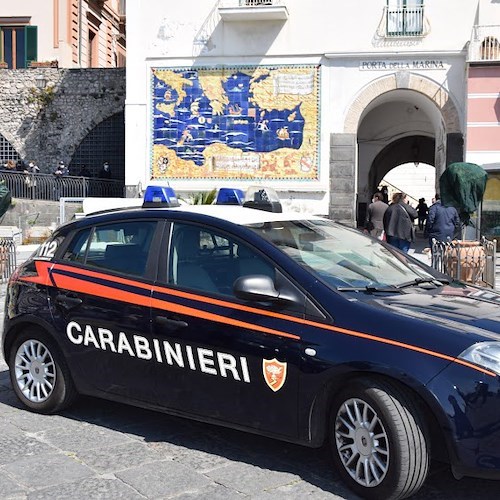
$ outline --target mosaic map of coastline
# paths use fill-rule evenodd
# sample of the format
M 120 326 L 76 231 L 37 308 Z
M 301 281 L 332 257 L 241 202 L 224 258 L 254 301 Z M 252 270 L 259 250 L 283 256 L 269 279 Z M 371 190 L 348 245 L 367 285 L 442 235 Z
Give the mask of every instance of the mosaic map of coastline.
M 153 154 L 152 177 L 187 178 L 276 178 L 317 179 L 318 93 L 318 69 L 314 67 L 295 67 L 273 68 L 260 66 L 228 69 L 153 69 L 152 83 L 153 113 Z

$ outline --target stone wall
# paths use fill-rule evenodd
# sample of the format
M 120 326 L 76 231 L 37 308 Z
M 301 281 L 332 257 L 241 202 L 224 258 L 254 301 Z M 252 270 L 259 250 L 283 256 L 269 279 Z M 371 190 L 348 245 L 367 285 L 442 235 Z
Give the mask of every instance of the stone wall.
M 58 161 L 63 159 L 68 165 L 79 144 L 96 125 L 113 115 L 124 110 L 125 96 L 125 68 L 68 69 L 39 68 L 14 70 L 0 69 L 0 132 L 10 143 L 24 160 L 36 159 L 42 172 L 52 172 Z M 44 76 L 47 83 L 45 89 L 39 90 L 36 86 L 36 77 Z
M 16 243 L 34 243 L 44 239 L 62 222 L 66 222 L 72 219 L 75 213 L 82 211 L 82 203 L 74 202 L 67 202 L 64 207 L 63 221 L 61 221 L 61 207 L 59 202 L 43 200 L 29 200 L 16 198 L 12 200 L 12 204 L 5 214 L 0 219 L 0 236 L 10 236 L 12 231 L 19 235 L 19 239 L 16 238 Z

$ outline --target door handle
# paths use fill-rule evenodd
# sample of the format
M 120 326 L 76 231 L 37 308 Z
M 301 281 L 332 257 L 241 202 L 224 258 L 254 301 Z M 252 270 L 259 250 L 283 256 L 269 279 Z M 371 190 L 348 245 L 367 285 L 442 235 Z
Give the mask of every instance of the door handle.
M 83 301 L 79 298 L 73 295 L 58 294 L 55 299 L 56 303 L 57 303 L 65 308 L 69 310 L 70 309 L 77 307 L 81 305 Z
M 188 323 L 182 320 L 173 319 L 165 316 L 155 316 L 155 321 L 159 324 L 163 326 L 167 326 L 177 328 L 184 328 L 188 326 Z

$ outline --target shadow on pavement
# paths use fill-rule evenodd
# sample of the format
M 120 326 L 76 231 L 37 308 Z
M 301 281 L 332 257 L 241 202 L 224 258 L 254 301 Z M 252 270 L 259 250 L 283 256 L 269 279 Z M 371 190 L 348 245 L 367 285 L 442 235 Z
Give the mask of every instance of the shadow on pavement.
M 44 419 L 43 426 L 49 430 L 53 424 L 60 427 L 77 425 L 86 426 L 91 425 L 112 430 L 143 442 L 161 455 L 172 458 L 187 466 L 199 467 L 200 454 L 206 455 L 211 463 L 216 462 L 243 463 L 267 470 L 287 473 L 299 476 L 306 482 L 338 498 L 352 499 L 358 498 L 345 488 L 333 468 L 328 447 L 313 449 L 239 431 L 104 400 L 83 396 L 68 410 L 57 416 L 36 415 L 23 409 L 11 389 L 7 371 L 0 371 L 0 404 L 14 410 L 10 422 L 16 426 L 16 416 L 28 418 L 31 422 Z M 479 498 L 483 500 L 498 498 L 499 482 L 473 479 L 455 480 L 446 464 L 433 463 L 429 476 L 422 489 L 413 499 L 462 499 Z

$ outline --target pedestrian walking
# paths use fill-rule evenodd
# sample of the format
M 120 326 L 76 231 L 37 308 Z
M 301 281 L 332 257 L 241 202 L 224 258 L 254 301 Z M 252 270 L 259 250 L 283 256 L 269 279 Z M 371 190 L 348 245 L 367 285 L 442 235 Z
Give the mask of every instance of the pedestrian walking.
M 380 191 L 382 195 L 382 201 L 387 204 L 389 203 L 389 200 L 388 187 L 385 185 L 381 187 Z
M 435 203 L 430 208 L 428 214 L 426 225 L 426 229 L 429 239 L 429 243 L 432 249 L 432 239 L 444 242 L 452 240 L 458 232 L 460 228 L 460 218 L 456 208 L 450 206 L 446 207 L 442 205 L 439 194 L 435 194 Z
M 100 171 L 99 172 L 98 177 L 102 179 L 111 179 L 112 175 L 109 163 L 107 162 L 108 161 L 104 162 L 102 167 Z
M 69 169 L 61 159 L 56 169 L 53 173 L 56 178 L 55 183 L 54 189 L 55 199 L 58 200 L 62 196 L 64 196 L 64 182 L 63 178 L 69 175 Z
M 64 161 L 60 160 L 58 165 L 55 171 L 54 170 L 54 175 L 58 177 L 68 176 L 69 174 L 69 170 L 67 166 L 65 165 Z
M 423 231 L 424 229 L 424 225 L 427 218 L 428 210 L 428 206 L 425 202 L 425 198 L 420 198 L 417 206 L 418 218 L 418 223 L 419 229 Z
M 386 234 L 387 242 L 406 253 L 408 252 L 411 244 L 414 240 L 415 233 L 414 222 L 418 215 L 417 210 L 409 205 L 407 201 L 407 194 L 398 192 L 392 196 L 392 202 L 384 213 L 384 230 Z
M 31 160 L 24 171 L 25 175 L 26 173 L 25 183 L 30 195 L 30 199 L 35 199 L 35 192 L 37 181 L 35 176 L 40 170 L 35 161 Z
M 365 231 L 369 233 L 373 237 L 381 239 L 384 231 L 383 218 L 388 206 L 383 200 L 383 194 L 380 192 L 378 192 L 373 195 L 372 202 L 368 207 L 367 211 L 365 227 Z
M 16 171 L 20 172 L 24 172 L 25 168 L 26 170 L 26 165 L 24 160 L 20 159 L 18 159 L 16 163 Z
M 14 160 L 10 159 L 4 163 L 3 168 L 6 171 L 12 172 L 16 171 L 16 163 Z
M 87 166 L 86 165 L 82 165 L 79 171 L 78 175 L 84 177 L 91 177 L 91 173 Z
M 112 189 L 111 182 L 105 182 L 110 180 L 112 177 L 111 169 L 109 163 L 105 161 L 98 175 L 99 178 L 106 181 L 102 183 L 102 192 L 105 197 L 110 197 Z

